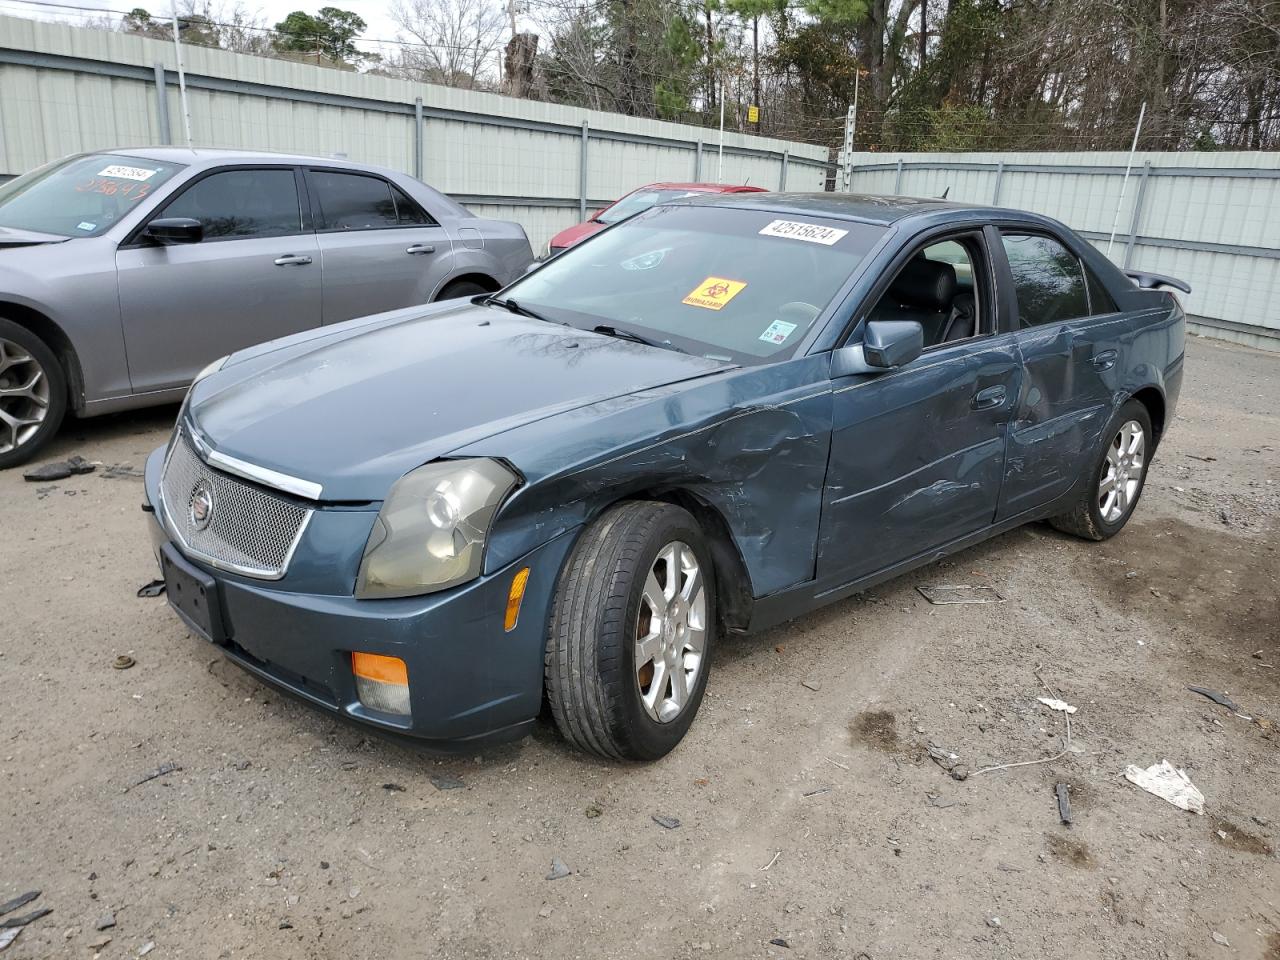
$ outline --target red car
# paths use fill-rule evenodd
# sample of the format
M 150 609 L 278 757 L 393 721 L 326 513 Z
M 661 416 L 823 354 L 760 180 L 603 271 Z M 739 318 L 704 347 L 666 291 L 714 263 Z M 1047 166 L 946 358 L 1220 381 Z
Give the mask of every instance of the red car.
M 549 255 L 553 256 L 609 225 L 629 217 L 659 203 L 688 195 L 702 193 L 722 193 L 767 192 L 761 187 L 705 183 L 674 183 L 662 182 L 641 187 L 627 194 L 609 206 L 597 212 L 587 221 L 565 229 L 550 239 Z

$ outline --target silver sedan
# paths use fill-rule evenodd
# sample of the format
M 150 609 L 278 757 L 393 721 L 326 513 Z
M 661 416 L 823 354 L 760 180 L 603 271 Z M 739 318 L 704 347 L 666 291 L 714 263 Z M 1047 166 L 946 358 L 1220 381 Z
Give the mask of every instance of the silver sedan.
M 54 434 L 68 410 L 84 416 L 179 400 L 197 373 L 213 360 L 249 345 L 370 314 L 496 290 L 517 277 L 533 259 L 527 236 L 518 224 L 475 217 L 463 207 L 420 181 L 394 171 L 334 159 L 205 149 L 149 148 L 76 155 L 56 161 L 0 186 L 0 469 L 29 460 Z

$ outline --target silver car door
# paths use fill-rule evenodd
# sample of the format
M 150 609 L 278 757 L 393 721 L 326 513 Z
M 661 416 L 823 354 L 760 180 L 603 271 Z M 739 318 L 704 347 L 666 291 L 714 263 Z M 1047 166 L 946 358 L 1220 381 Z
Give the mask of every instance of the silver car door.
M 293 167 L 222 168 L 192 182 L 148 219 L 189 218 L 201 221 L 204 236 L 199 242 L 162 244 L 147 239 L 145 225 L 117 249 L 116 257 L 121 311 L 133 391 L 140 394 L 184 385 L 207 363 L 235 350 L 317 326 L 320 322 L 322 287 L 317 241 L 299 202 L 298 178 Z
M 447 271 L 452 252 L 448 234 L 424 209 L 383 177 L 353 171 L 312 168 L 308 173 L 322 263 L 324 292 L 323 322 L 327 324 L 429 301 Z

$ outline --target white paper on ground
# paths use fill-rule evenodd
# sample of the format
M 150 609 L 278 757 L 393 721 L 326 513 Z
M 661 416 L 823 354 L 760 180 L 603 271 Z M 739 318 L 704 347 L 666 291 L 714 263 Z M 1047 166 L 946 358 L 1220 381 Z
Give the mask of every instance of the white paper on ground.
M 1053 710 L 1065 712 L 1069 714 L 1075 714 L 1078 708 L 1063 701 L 1058 699 L 1043 697 L 1039 697 L 1038 701 Z
M 1143 769 L 1131 764 L 1125 770 L 1126 779 L 1148 792 L 1161 797 L 1178 808 L 1203 815 L 1205 797 L 1195 786 L 1183 770 L 1174 768 L 1167 759 L 1159 763 Z

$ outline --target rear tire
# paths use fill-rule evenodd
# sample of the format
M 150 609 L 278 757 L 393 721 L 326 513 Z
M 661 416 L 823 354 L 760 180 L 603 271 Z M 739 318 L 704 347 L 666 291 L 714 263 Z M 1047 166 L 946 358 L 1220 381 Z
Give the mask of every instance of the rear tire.
M 694 719 L 706 688 L 716 620 L 714 571 L 705 538 L 694 518 L 685 510 L 665 503 L 638 501 L 615 506 L 588 527 L 575 546 L 557 584 L 545 658 L 545 681 L 552 714 L 563 736 L 579 748 L 611 760 L 653 761 L 665 755 L 681 741 Z
M 56 435 L 67 410 L 67 383 L 65 374 L 54 352 L 35 334 L 11 321 L 0 317 L 0 469 L 7 469 L 28 462 Z
M 1050 523 L 1059 530 L 1094 541 L 1106 540 L 1121 530 L 1135 509 L 1145 485 L 1145 480 L 1154 446 L 1154 436 L 1149 411 L 1140 401 L 1130 399 L 1121 408 L 1103 434 L 1104 444 L 1097 456 L 1090 462 L 1091 480 L 1084 495 L 1070 512 L 1049 519 Z
M 452 299 L 468 298 L 491 292 L 490 289 L 476 282 L 468 280 L 452 281 L 444 287 L 436 298 L 437 302 Z

